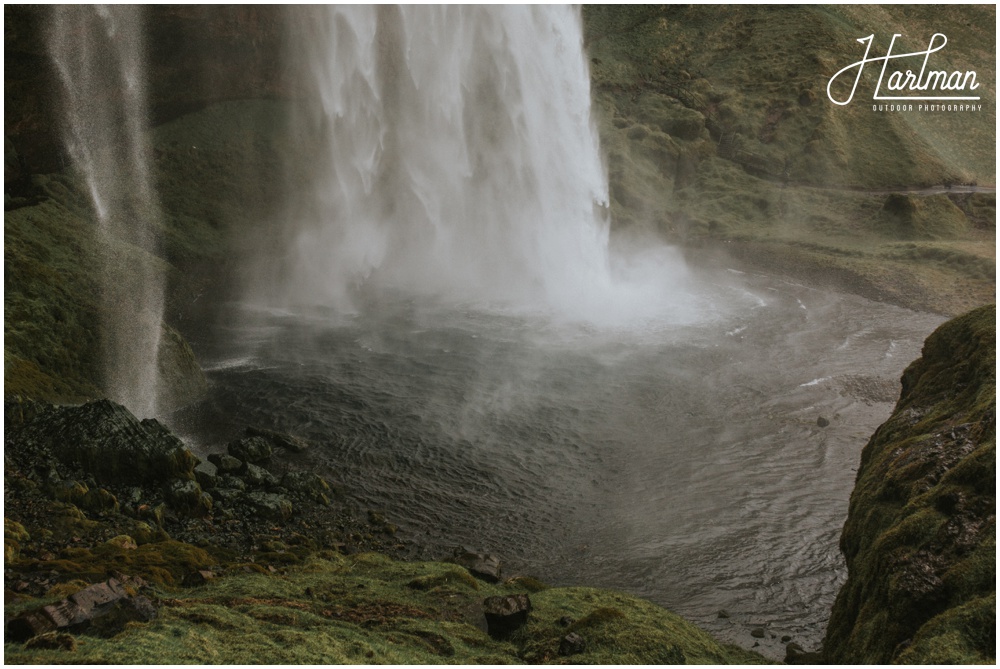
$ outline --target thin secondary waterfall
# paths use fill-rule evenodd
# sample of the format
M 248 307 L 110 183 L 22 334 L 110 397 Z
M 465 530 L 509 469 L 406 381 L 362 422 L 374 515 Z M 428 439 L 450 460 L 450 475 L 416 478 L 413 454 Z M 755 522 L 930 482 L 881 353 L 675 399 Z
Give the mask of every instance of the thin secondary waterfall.
M 98 235 L 102 254 L 101 281 L 101 323 L 103 384 L 105 392 L 140 416 L 154 415 L 156 408 L 159 347 L 163 306 L 163 273 L 157 259 L 148 254 L 156 253 L 159 211 L 149 172 L 151 153 L 144 133 L 147 127 L 142 15 L 139 7 L 122 5 L 104 6 L 76 5 L 54 7 L 48 45 L 63 85 L 64 142 L 75 169 L 87 187 L 98 223 Z
M 440 6 L 301 8 L 293 24 L 310 106 L 294 122 L 301 143 L 314 151 L 300 179 L 310 182 L 292 208 L 290 267 L 284 281 L 289 302 L 352 306 L 358 288 L 371 286 L 455 297 L 480 304 L 495 302 L 572 313 L 603 307 L 616 299 L 614 271 L 608 258 L 607 185 L 592 119 L 588 69 L 582 46 L 581 18 L 577 10 L 562 6 L 444 7 Z

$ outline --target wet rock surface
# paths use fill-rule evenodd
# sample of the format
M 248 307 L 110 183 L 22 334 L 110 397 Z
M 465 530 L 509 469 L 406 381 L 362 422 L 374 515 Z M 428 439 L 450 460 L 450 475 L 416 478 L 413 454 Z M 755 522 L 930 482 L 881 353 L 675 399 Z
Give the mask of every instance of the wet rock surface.
M 78 406 L 55 406 L 38 404 L 28 409 L 30 416 L 25 420 L 11 420 L 14 416 L 6 411 L 9 428 L 5 428 L 5 441 L 14 441 L 28 449 L 52 454 L 62 465 L 79 468 L 100 482 L 131 483 L 156 483 L 176 478 L 193 479 L 196 459 L 180 440 L 154 419 L 138 420 L 127 409 L 108 400 L 99 400 Z M 11 405 L 11 412 L 25 411 L 21 406 Z
M 529 596 L 525 594 L 517 594 L 513 595 L 488 597 L 483 601 L 483 611 L 487 622 L 489 635 L 497 640 L 507 638 L 526 623 L 532 607 Z
M 403 558 L 412 547 L 394 536 L 396 529 L 379 514 L 369 515 L 345 499 L 338 488 L 314 473 L 294 470 L 295 452 L 286 448 L 276 455 L 266 437 L 258 437 L 241 453 L 254 459 L 270 449 L 273 456 L 254 465 L 217 451 L 203 463 L 159 422 L 136 420 L 126 409 L 107 401 L 61 407 L 9 397 L 5 404 L 5 588 L 10 598 L 38 597 L 68 583 L 93 581 L 119 570 L 167 584 L 200 581 L 230 565 L 251 565 L 252 570 L 292 564 L 320 551 L 347 553 L 375 551 Z M 115 615 L 126 618 L 134 613 L 125 604 Z M 280 456 L 281 476 L 270 471 Z

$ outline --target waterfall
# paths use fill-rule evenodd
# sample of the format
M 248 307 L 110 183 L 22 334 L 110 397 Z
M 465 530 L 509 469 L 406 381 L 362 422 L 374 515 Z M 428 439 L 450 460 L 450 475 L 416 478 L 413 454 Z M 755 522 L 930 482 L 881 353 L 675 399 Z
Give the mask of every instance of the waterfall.
M 339 7 L 300 9 L 292 22 L 299 63 L 292 66 L 305 74 L 304 97 L 309 102 L 293 123 L 303 157 L 293 181 L 301 182 L 291 210 L 284 297 L 291 302 L 351 307 L 360 290 L 370 286 L 450 296 L 478 303 L 505 303 L 572 313 L 602 310 L 621 299 L 621 283 L 608 257 L 607 184 L 592 118 L 588 67 L 582 47 L 582 24 L 578 10 L 563 6 L 415 6 Z
M 147 118 L 141 8 L 134 6 L 55 5 L 47 42 L 62 83 L 64 142 L 73 166 L 87 188 L 98 224 L 96 232 L 101 250 L 100 297 L 103 384 L 105 393 L 140 416 L 154 415 L 156 407 L 159 347 L 163 306 L 163 268 L 155 256 L 158 241 L 159 211 L 149 172 L 151 152 L 146 138 Z

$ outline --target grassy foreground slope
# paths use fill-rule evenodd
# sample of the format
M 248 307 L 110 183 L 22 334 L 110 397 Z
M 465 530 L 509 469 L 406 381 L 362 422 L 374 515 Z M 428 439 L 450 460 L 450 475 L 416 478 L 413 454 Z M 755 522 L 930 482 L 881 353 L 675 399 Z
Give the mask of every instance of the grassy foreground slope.
M 828 660 L 837 663 L 995 663 L 996 597 L 995 495 L 996 489 L 995 425 L 996 307 L 990 304 L 943 325 L 926 340 L 922 357 L 909 366 L 902 379 L 903 391 L 892 415 L 865 447 L 841 542 L 848 566 L 849 576 L 835 603 L 824 646 Z
M 748 262 L 835 284 L 870 297 L 953 316 L 995 299 L 995 193 L 970 191 L 969 184 L 995 186 L 995 8 L 991 6 L 935 7 L 585 6 L 585 31 L 602 144 L 607 155 L 613 217 L 622 233 L 631 228 L 651 229 L 684 244 L 726 244 L 726 249 Z M 975 112 L 873 112 L 871 96 L 879 70 L 868 65 L 852 104 L 837 107 L 827 99 L 826 84 L 834 73 L 864 56 L 857 38 L 875 33 L 872 55 L 884 54 L 893 33 L 901 33 L 893 52 L 923 50 L 936 31 L 948 35 L 947 48 L 933 56 L 932 68 L 977 72 L 982 109 Z M 909 192 L 940 185 L 938 193 Z
M 463 567 L 442 563 L 402 563 L 377 554 L 343 556 L 328 552 L 325 559 L 318 558 L 280 573 L 232 573 L 202 587 L 156 593 L 160 615 L 151 623 L 131 624 L 114 638 L 82 637 L 46 648 L 39 644 L 5 644 L 4 661 L 15 664 L 104 663 L 147 664 L 425 664 L 592 663 L 615 664 L 763 664 L 762 656 L 718 643 L 707 634 L 668 611 L 629 595 L 588 588 L 547 588 L 532 579 L 513 579 L 495 586 L 473 579 Z M 491 638 L 484 630 L 480 603 L 485 597 L 528 592 L 533 607 L 527 624 L 503 642 Z M 572 632 L 585 641 L 584 650 L 567 657 L 559 654 L 561 640 Z M 47 602 L 35 600 L 6 608 L 9 614 Z

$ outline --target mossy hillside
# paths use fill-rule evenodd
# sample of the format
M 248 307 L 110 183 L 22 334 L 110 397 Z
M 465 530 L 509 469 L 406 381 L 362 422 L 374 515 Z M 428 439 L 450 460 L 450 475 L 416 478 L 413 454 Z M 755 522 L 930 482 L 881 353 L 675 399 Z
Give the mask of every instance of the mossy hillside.
M 175 120 L 152 131 L 155 176 L 160 199 L 159 234 L 161 242 L 155 253 L 100 234 L 84 185 L 71 174 L 33 175 L 33 204 L 5 211 L 5 392 L 70 403 L 102 395 L 100 330 L 105 319 L 100 298 L 104 284 L 130 285 L 130 275 L 146 272 L 164 277 L 166 308 L 160 355 L 161 397 L 173 407 L 203 392 L 204 380 L 180 331 L 189 326 L 189 312 L 207 285 L 218 278 L 218 268 L 226 269 L 231 235 L 245 235 L 269 210 L 281 181 L 274 176 L 280 169 L 274 147 L 279 143 L 287 104 L 259 101 L 224 103 Z
M 526 591 L 516 580 L 494 585 L 475 581 L 459 566 L 441 563 L 403 563 L 375 554 L 348 556 L 331 554 L 277 574 L 234 573 L 193 589 L 159 591 L 160 616 L 149 624 L 133 624 L 113 639 L 81 638 L 75 651 L 27 649 L 19 644 L 5 644 L 5 660 L 10 663 L 119 662 L 135 663 L 410 664 L 497 664 L 535 662 L 614 663 L 763 663 L 760 656 L 715 642 L 708 635 L 666 611 L 629 595 L 585 588 L 550 588 L 530 593 L 533 607 L 528 624 L 507 641 L 495 641 L 481 629 L 480 604 L 485 597 Z M 585 638 L 586 651 L 566 658 L 558 655 L 559 642 L 571 630 Z M 39 600 L 6 606 L 8 615 L 40 604 Z M 561 626 L 558 621 L 567 615 L 577 621 L 569 627 Z
M 946 33 L 949 40 L 946 50 L 936 54 L 935 68 L 977 72 L 980 83 L 994 80 L 995 9 L 991 7 L 933 8 L 902 6 L 872 7 L 807 7 L 651 6 L 587 6 L 584 10 L 585 37 L 595 91 L 612 93 L 623 118 L 639 94 L 666 93 L 702 115 L 716 143 L 725 135 L 733 136 L 737 150 L 756 157 L 743 161 L 780 176 L 787 167 L 788 179 L 797 183 L 878 188 L 972 181 L 995 182 L 994 142 L 983 141 L 995 128 L 995 92 L 980 84 L 983 110 L 974 114 L 881 114 L 871 111 L 871 96 L 879 71 L 866 67 L 855 103 L 842 107 L 828 103 L 825 84 L 837 70 L 860 59 L 864 52 L 856 38 L 876 33 L 874 50 L 883 55 L 893 32 L 902 33 L 894 48 L 896 52 L 924 50 L 934 32 Z
M 825 82 L 841 65 L 856 61 L 852 33 L 868 25 L 866 36 L 882 25 L 911 25 L 914 36 L 935 22 L 927 12 L 905 8 L 736 8 L 638 6 L 586 7 L 584 13 L 598 124 L 609 173 L 612 218 L 618 233 L 637 226 L 686 245 L 721 244 L 750 264 L 835 283 L 837 287 L 914 308 L 954 315 L 995 299 L 995 195 L 991 193 L 893 193 L 892 188 L 974 181 L 995 183 L 993 107 L 984 103 L 984 116 L 886 117 L 860 103 L 838 108 L 826 99 Z M 943 11 L 950 47 L 965 44 L 950 67 L 980 59 L 979 45 L 994 43 L 991 17 L 984 28 L 967 26 L 968 13 Z M 984 66 L 968 65 L 983 78 L 991 73 L 992 54 Z M 960 155 L 951 155 L 955 145 L 965 147 Z
M 946 323 L 926 340 L 922 357 L 908 368 L 902 378 L 903 391 L 893 414 L 865 447 L 841 542 L 848 565 L 848 579 L 836 601 L 824 645 L 829 661 L 873 663 L 903 662 L 922 663 L 993 662 L 995 655 L 995 397 L 995 306 L 989 305 Z

